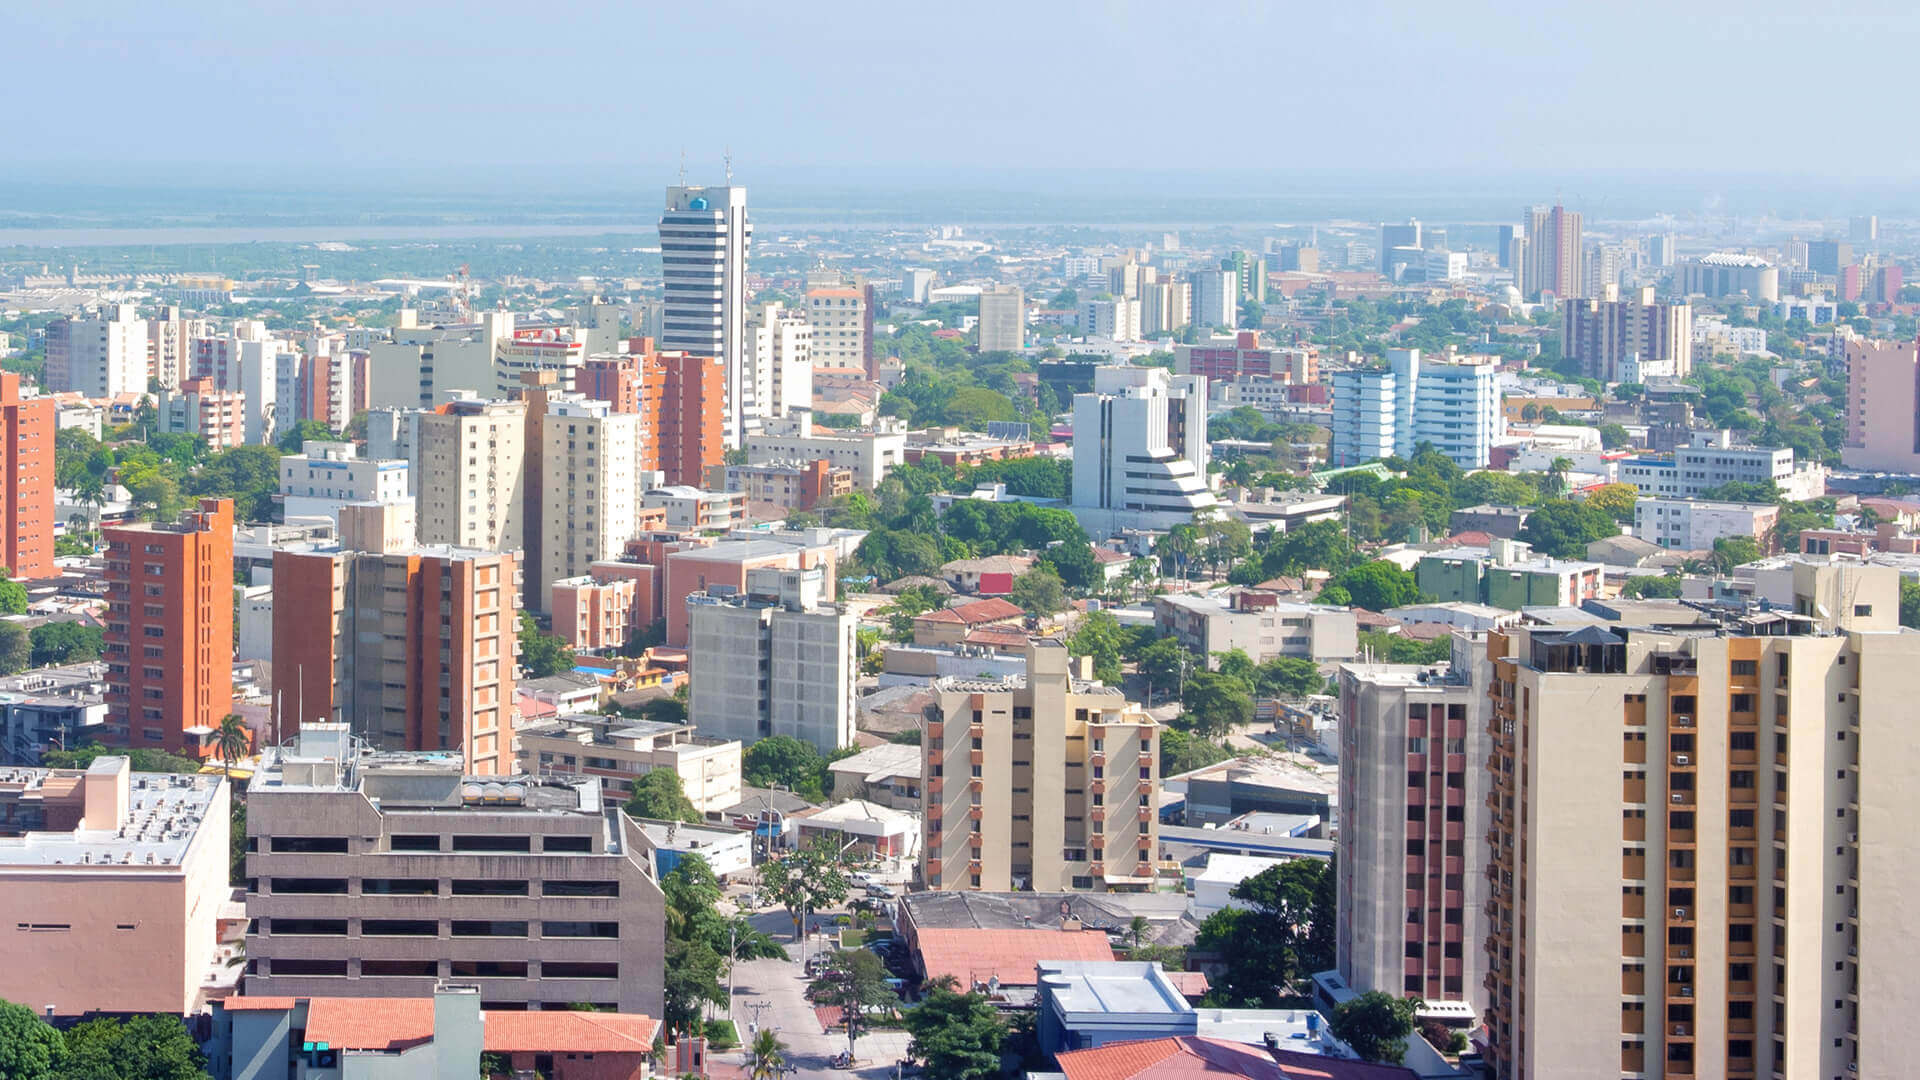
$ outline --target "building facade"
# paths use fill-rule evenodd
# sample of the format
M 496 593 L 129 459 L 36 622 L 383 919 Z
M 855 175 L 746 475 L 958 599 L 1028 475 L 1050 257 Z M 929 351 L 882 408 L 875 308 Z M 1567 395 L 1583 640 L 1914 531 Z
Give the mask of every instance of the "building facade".
M 51 392 L 76 391 L 89 398 L 109 398 L 125 394 L 138 395 L 147 392 L 149 343 L 147 322 L 139 318 L 134 305 L 113 305 L 88 317 L 55 319 L 46 329 L 45 386 Z
M 690 595 L 686 601 L 689 629 L 690 721 L 709 736 L 750 743 L 772 735 L 789 735 L 828 755 L 854 742 L 857 618 L 842 606 L 824 602 L 826 576 L 822 570 L 763 569 L 747 571 L 745 588 L 736 593 L 712 589 Z
M 833 368 L 866 368 L 866 342 L 867 302 L 863 289 L 855 287 L 810 288 L 805 295 L 805 318 L 811 329 L 810 355 L 814 366 Z
M 904 424 L 887 417 L 876 421 L 872 431 L 850 431 L 813 426 L 811 410 L 794 410 L 786 417 L 768 421 L 763 430 L 747 439 L 748 463 L 759 464 L 790 460 L 827 460 L 832 466 L 850 468 L 856 485 L 869 490 L 877 486 L 891 468 L 904 462 L 907 436 Z
M 1651 285 L 1623 293 L 1617 286 L 1608 286 L 1597 299 L 1562 302 L 1562 356 L 1578 364 L 1586 375 L 1604 382 L 1623 382 L 1623 366 L 1632 357 L 1643 371 L 1650 365 L 1671 365 L 1673 376 L 1684 377 L 1692 371 L 1692 307 L 1684 302 L 1656 302 Z
M 326 518 L 338 522 L 339 509 L 347 503 L 370 502 L 405 504 L 412 510 L 407 462 L 403 460 L 377 460 L 359 457 L 354 443 L 306 440 L 300 454 L 284 456 L 280 462 L 280 488 L 283 520 L 290 522 L 303 518 Z
M 1848 387 L 1846 406 L 1846 437 L 1842 449 L 1842 461 L 1850 469 L 1920 475 L 1920 358 L 1920 346 L 1914 342 L 1851 338 L 1844 345 Z
M 20 375 L 0 372 L 0 565 L 15 579 L 40 579 L 55 576 L 54 553 L 54 441 L 57 408 L 51 398 L 29 398 L 22 395 Z
M 1074 397 L 1072 508 L 1093 533 L 1135 526 L 1165 528 L 1191 521 L 1194 512 L 1218 505 L 1206 479 L 1207 444 L 1206 379 L 1195 375 L 1172 375 L 1159 368 L 1098 367 L 1092 392 Z
M 1715 253 L 1679 263 L 1676 272 L 1676 291 L 1683 296 L 1703 296 L 1709 298 L 1744 296 L 1757 302 L 1773 303 L 1779 299 L 1779 269 L 1759 257 L 1727 253 Z
M 694 725 L 632 720 L 595 714 L 575 714 L 523 726 L 516 731 L 520 772 L 531 775 L 574 774 L 599 777 L 604 802 L 610 807 L 622 805 L 630 798 L 635 781 L 656 769 L 673 769 L 680 778 L 682 789 L 699 812 L 715 814 L 742 803 L 742 746 L 739 740 L 713 738 L 699 734 Z
M 1416 349 L 1390 349 L 1387 370 L 1353 370 L 1335 373 L 1329 465 L 1358 465 L 1390 455 L 1410 457 L 1426 443 L 1464 469 L 1486 468 L 1491 459 L 1493 443 L 1506 432 L 1495 359 L 1489 356 L 1426 358 Z
M 1557 204 L 1550 208 L 1535 205 L 1525 212 L 1526 231 L 1520 289 L 1525 297 L 1534 298 L 1548 292 L 1563 300 L 1585 296 L 1582 215 Z
M 260 996 L 411 997 L 431 994 L 437 981 L 478 984 L 483 1004 L 512 1009 L 563 1009 L 578 1001 L 617 1011 L 662 1015 L 664 899 L 653 873 L 652 848 L 634 822 L 606 806 L 593 778 L 469 777 L 456 762 L 413 754 L 364 751 L 342 724 L 303 727 L 291 749 L 269 748 L 248 787 L 247 989 Z
M 108 606 L 103 656 L 108 665 L 107 718 L 103 741 L 116 745 L 155 748 L 197 759 L 209 757 L 220 720 L 233 710 L 233 501 L 205 497 L 177 523 L 141 523 L 104 528 Z
M 1773 530 L 1779 519 L 1779 507 L 1771 504 L 1746 504 L 1687 499 L 1642 498 L 1635 503 L 1634 536 L 1665 548 L 1692 551 L 1711 550 L 1718 539 L 1739 537 L 1755 540 L 1762 555 L 1773 549 Z
M 422 544 L 441 544 L 492 551 L 518 551 L 524 547 L 526 504 L 524 491 L 528 409 L 524 402 L 492 401 L 469 397 L 445 403 L 431 412 L 417 415 L 416 432 L 419 475 L 415 484 L 417 533 Z
M 746 368 L 747 263 L 752 234 L 745 187 L 674 187 L 666 189 L 666 207 L 660 222 L 664 291 L 660 348 L 718 360 L 724 369 L 725 400 L 724 448 L 740 447 L 747 430 L 747 418 L 759 414 Z
M 1004 285 L 983 289 L 980 298 L 978 333 L 979 352 L 1018 351 L 1025 347 L 1026 305 L 1024 292 L 1018 286 Z
M 933 684 L 937 714 L 922 728 L 927 767 L 922 800 L 922 880 L 934 890 L 1151 891 L 1157 878 L 1159 764 L 1157 723 L 1116 689 L 1075 677 L 1065 643 L 1044 639 L 1028 646 L 1027 675 L 995 681 L 943 678 Z
M 543 505 L 539 509 L 540 561 L 533 593 L 545 609 L 553 581 L 583 575 L 593 562 L 616 557 L 637 532 L 644 469 L 641 415 L 612 413 L 605 403 L 569 395 L 570 399 L 551 402 L 544 420 L 542 470 Z

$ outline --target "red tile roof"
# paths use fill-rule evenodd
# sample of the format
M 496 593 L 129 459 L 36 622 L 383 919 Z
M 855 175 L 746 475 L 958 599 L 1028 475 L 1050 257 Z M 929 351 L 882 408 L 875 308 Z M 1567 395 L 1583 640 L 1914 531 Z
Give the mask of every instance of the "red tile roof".
M 1095 930 L 934 928 L 920 930 L 917 935 L 920 963 L 929 981 L 950 975 L 965 989 L 995 977 L 1004 985 L 1034 986 L 1036 964 L 1043 961 L 1109 961 L 1115 959 L 1105 932 Z
M 1183 997 L 1196 999 L 1205 996 L 1210 989 L 1210 983 L 1204 972 L 1192 971 L 1166 971 L 1166 975 Z
M 968 626 L 976 626 L 1024 618 L 1025 611 L 1005 599 L 989 598 L 921 614 L 914 620 L 941 623 L 957 623 Z
M 1471 546 L 1482 547 L 1491 545 L 1496 538 L 1490 533 L 1480 530 L 1466 530 L 1452 535 L 1447 538 L 1449 543 L 1464 546 Z
M 991 626 L 968 631 L 964 639 L 967 644 L 982 645 L 998 648 L 1017 648 L 1025 645 L 1030 637 L 1024 630 L 1014 627 Z
M 484 1011 L 484 1050 L 502 1053 L 648 1053 L 661 1022 L 640 1014 L 569 1011 Z
M 1224 1076 L 1246 1077 L 1250 1080 L 1412 1080 L 1417 1075 L 1406 1069 L 1288 1051 L 1271 1054 L 1258 1047 L 1217 1039 L 1187 1036 L 1115 1043 L 1093 1049 L 1069 1051 L 1058 1055 L 1058 1067 L 1068 1080 L 1212 1080 Z
M 431 1042 L 434 1031 L 434 1001 L 430 998 L 316 997 L 309 1000 L 305 1041 L 326 1045 L 329 1049 L 396 1050 Z
M 222 1007 L 228 1012 L 249 1011 L 290 1011 L 296 1006 L 296 1000 L 290 997 L 244 996 L 231 996 L 220 1000 Z

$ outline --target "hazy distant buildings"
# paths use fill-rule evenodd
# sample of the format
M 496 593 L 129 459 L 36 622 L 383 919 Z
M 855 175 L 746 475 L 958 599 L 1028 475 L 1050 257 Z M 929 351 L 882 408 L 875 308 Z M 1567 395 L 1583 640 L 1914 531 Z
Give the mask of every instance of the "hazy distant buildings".
M 1520 290 L 1530 299 L 1549 292 L 1561 299 L 1585 296 L 1581 214 L 1557 204 L 1551 208 L 1535 206 L 1526 211 L 1526 238 Z
M 806 291 L 806 319 L 811 326 L 811 352 L 815 366 L 838 368 L 866 368 L 866 342 L 867 302 L 863 288 L 840 286 L 815 288 Z
M 146 393 L 148 382 L 148 328 L 133 305 L 113 305 L 89 317 L 56 319 L 46 327 L 45 387 L 52 392 L 74 391 L 88 397 L 101 398 Z
M 722 360 L 726 370 L 727 420 L 723 435 L 727 449 L 740 446 L 759 404 L 751 398 L 753 389 L 746 375 L 747 262 L 752 233 L 745 187 L 669 187 L 660 227 L 665 298 L 659 347 Z
M 1709 298 L 1744 296 L 1752 300 L 1773 303 L 1779 299 L 1779 270 L 1759 257 L 1727 253 L 1715 253 L 1680 263 L 1677 269 L 1677 292 L 1683 296 L 1701 296 Z
M 1561 299 L 1563 357 L 1579 365 L 1583 375 L 1606 382 L 1623 381 L 1622 370 L 1629 358 L 1637 357 L 1638 366 L 1671 364 L 1675 376 L 1686 376 L 1692 368 L 1692 308 L 1685 302 L 1657 302 L 1651 285 L 1627 291 L 1608 285 L 1597 299 Z
M 1095 299 L 1083 301 L 1080 306 L 1080 328 L 1086 337 L 1107 339 L 1115 341 L 1137 341 L 1140 337 L 1139 310 L 1135 302 L 1124 297 L 1115 296 L 1108 299 Z
M 1016 351 L 1024 348 L 1025 314 L 1025 299 L 1023 291 L 1016 285 L 990 287 L 981 292 L 978 336 L 980 352 Z
M 1238 322 L 1238 280 L 1234 272 L 1223 270 L 1201 270 L 1193 272 L 1191 281 L 1193 307 L 1191 323 L 1204 328 L 1234 328 Z
M 1425 442 L 1466 470 L 1487 467 L 1494 442 L 1504 433 L 1496 366 L 1491 357 L 1429 358 L 1423 362 L 1420 349 L 1391 349 L 1386 369 L 1358 369 L 1335 373 L 1329 463 L 1338 466 L 1361 464 L 1391 455 L 1410 457 Z
M 1851 242 L 1839 240 L 1815 240 L 1807 243 L 1807 267 L 1815 273 L 1836 278 L 1843 268 L 1854 262 Z

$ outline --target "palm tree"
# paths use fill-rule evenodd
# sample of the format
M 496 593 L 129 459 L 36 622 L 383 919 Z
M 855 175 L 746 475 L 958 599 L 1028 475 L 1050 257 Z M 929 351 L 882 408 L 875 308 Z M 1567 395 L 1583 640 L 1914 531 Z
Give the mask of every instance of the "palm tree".
M 1565 457 L 1556 457 L 1552 460 L 1548 473 L 1549 496 L 1555 498 L 1565 497 L 1568 489 L 1568 474 L 1573 470 L 1573 462 Z
M 761 1028 L 756 1032 L 751 1045 L 752 1063 L 749 1070 L 749 1080 L 775 1080 L 787 1067 L 786 1057 L 787 1047 L 772 1028 Z
M 215 735 L 215 748 L 230 778 L 233 763 L 245 756 L 250 747 L 250 739 L 243 720 L 239 715 L 230 713 L 223 718 Z
M 1137 950 L 1140 946 L 1142 938 L 1151 925 L 1144 915 L 1136 915 L 1130 920 L 1129 931 L 1133 948 Z

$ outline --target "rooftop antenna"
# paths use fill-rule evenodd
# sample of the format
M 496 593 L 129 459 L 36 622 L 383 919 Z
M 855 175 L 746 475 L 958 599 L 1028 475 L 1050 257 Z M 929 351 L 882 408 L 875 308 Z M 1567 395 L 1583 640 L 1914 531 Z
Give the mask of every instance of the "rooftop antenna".
M 683 146 L 680 156 L 680 164 L 679 168 L 677 186 L 685 186 L 686 174 L 685 169 L 686 153 Z
M 726 180 L 730 185 L 733 176 L 731 164 L 731 159 L 730 146 L 724 150 L 723 154 L 724 172 Z

